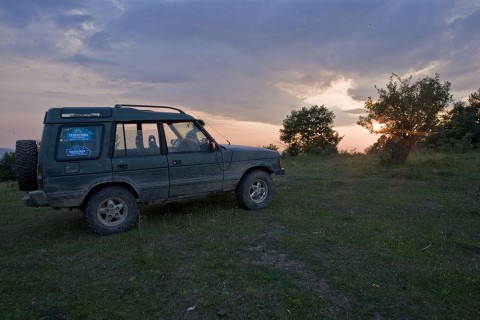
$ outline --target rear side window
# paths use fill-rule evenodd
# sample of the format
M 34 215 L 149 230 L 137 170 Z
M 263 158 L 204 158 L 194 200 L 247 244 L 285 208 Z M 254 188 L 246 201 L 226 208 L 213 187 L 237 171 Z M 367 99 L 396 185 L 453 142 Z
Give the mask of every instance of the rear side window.
M 64 126 L 60 127 L 59 132 L 56 149 L 56 160 L 71 160 L 94 159 L 99 157 L 101 153 L 102 140 L 103 134 L 103 125 L 87 125 L 85 126 Z
M 114 157 L 126 157 L 145 156 L 160 155 L 160 150 L 158 128 L 157 123 L 119 123 L 116 127 Z

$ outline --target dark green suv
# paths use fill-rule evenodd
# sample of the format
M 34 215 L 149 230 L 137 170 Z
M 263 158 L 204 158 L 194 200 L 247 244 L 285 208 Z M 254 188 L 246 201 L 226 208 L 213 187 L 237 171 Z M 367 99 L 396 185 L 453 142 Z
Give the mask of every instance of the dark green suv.
M 279 153 L 268 149 L 218 144 L 204 128 L 204 123 L 176 108 L 161 106 L 127 105 L 117 105 L 113 107 L 52 108 L 46 112 L 40 149 L 35 140 L 19 140 L 16 144 L 16 165 L 17 179 L 20 189 L 27 192 L 23 199 L 25 206 L 50 206 L 54 208 L 79 208 L 84 211 L 87 224 L 97 234 L 109 234 L 127 230 L 135 224 L 138 218 L 137 203 L 160 203 L 206 196 L 221 192 L 235 191 L 240 206 L 248 210 L 263 209 L 271 203 L 273 192 L 272 174 L 283 175 L 285 171 L 281 166 Z M 160 108 L 162 112 L 152 111 L 152 108 Z

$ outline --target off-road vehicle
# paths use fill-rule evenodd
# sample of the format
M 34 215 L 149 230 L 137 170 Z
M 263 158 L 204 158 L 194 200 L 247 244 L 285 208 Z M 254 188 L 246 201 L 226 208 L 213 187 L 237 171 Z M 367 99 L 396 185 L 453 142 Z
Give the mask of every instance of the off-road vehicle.
M 137 203 L 160 203 L 206 196 L 221 192 L 235 191 L 239 205 L 248 210 L 263 209 L 271 203 L 274 188 L 271 174 L 283 175 L 285 171 L 281 166 L 279 153 L 268 149 L 218 144 L 204 128 L 204 122 L 189 115 L 180 109 L 166 106 L 117 105 L 113 107 L 69 107 L 49 109 L 45 114 L 43 131 L 39 149 L 35 140 L 19 140 L 16 144 L 16 169 L 19 188 L 23 191 L 28 191 L 23 198 L 25 206 L 49 206 L 55 208 L 78 208 L 84 211 L 86 222 L 93 232 L 102 235 L 129 230 L 138 220 Z

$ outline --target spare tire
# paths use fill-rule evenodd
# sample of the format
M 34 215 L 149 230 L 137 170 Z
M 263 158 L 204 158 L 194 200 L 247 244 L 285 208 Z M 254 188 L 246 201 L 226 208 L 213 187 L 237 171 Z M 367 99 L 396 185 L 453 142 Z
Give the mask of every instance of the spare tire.
M 16 149 L 15 153 L 16 161 L 15 168 L 16 174 L 16 178 L 20 191 L 32 191 L 38 189 L 37 172 L 37 163 L 38 151 L 37 142 L 34 140 L 17 140 L 16 143 Z

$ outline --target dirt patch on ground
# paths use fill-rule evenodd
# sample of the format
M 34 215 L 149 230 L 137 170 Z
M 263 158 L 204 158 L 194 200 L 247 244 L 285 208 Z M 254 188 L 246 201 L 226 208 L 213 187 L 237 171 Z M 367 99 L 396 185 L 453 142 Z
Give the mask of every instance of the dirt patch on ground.
M 351 299 L 332 286 L 328 281 L 317 274 L 304 262 L 294 258 L 288 253 L 274 249 L 276 239 L 288 231 L 286 227 L 279 225 L 275 225 L 266 232 L 252 239 L 251 244 L 245 248 L 245 256 L 244 261 L 257 266 L 267 266 L 293 274 L 297 277 L 297 284 L 299 289 L 309 293 L 314 292 L 318 298 L 328 302 L 333 315 L 343 314 L 347 319 L 351 313 L 353 305 Z

